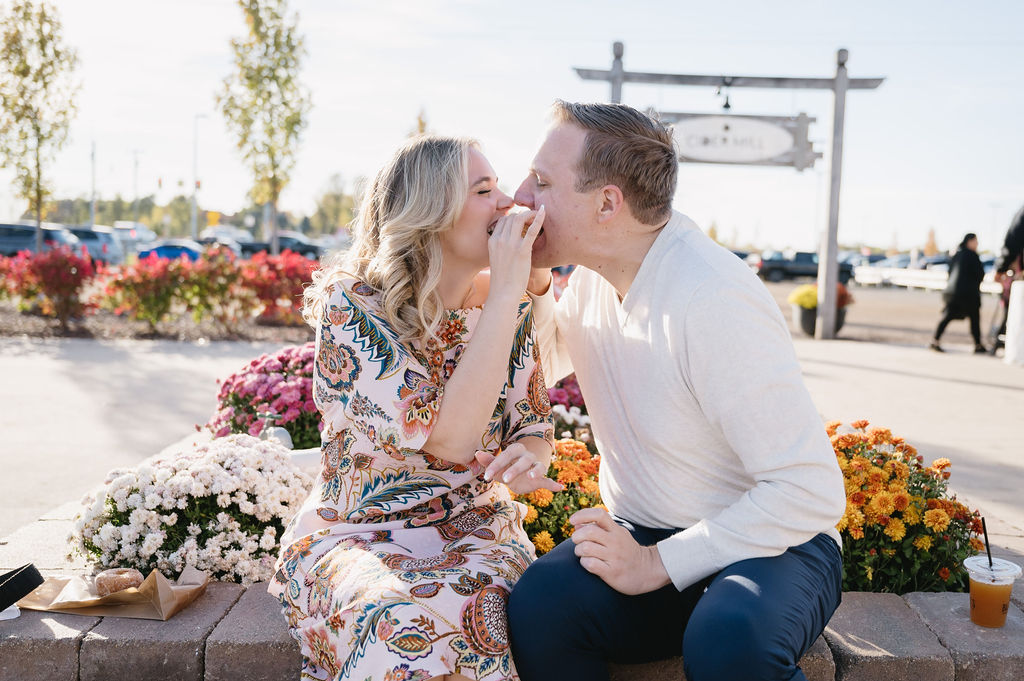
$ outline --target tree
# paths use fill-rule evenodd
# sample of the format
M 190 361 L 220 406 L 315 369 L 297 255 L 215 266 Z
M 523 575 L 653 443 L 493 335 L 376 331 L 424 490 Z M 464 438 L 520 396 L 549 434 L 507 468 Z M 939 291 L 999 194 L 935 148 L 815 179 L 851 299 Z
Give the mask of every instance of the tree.
M 924 245 L 923 252 L 926 257 L 930 257 L 938 254 L 939 251 L 936 240 L 935 232 L 934 228 L 930 228 L 928 234 L 926 244 Z
M 41 225 L 45 200 L 50 191 L 44 176 L 44 166 L 65 143 L 69 126 L 75 112 L 75 99 L 79 86 L 72 80 L 78 61 L 75 50 L 64 43 L 61 24 L 55 7 L 44 0 L 37 3 L 32 0 L 13 0 L 9 10 L 0 20 L 2 39 L 0 46 L 0 154 L 6 166 L 15 169 L 17 195 L 28 201 L 30 210 L 36 217 L 36 246 L 39 253 L 42 249 Z
M 355 200 L 351 195 L 345 192 L 345 186 L 341 175 L 335 173 L 330 178 L 325 188 L 316 199 L 317 209 L 310 221 L 310 225 L 314 234 L 334 234 L 340 229 L 348 225 L 353 219 L 355 208 Z
M 415 137 L 421 135 L 428 134 L 429 130 L 426 114 L 424 109 L 421 109 L 417 115 L 415 126 L 408 134 L 407 137 Z
M 287 0 L 237 0 L 244 15 L 248 30 L 246 36 L 231 40 L 236 72 L 224 79 L 222 91 L 216 95 L 217 104 L 237 139 L 237 146 L 253 175 L 252 200 L 270 206 L 270 237 L 272 253 L 279 253 L 277 211 L 278 198 L 289 180 L 300 135 L 306 125 L 310 102 L 309 94 L 298 80 L 301 58 L 305 55 L 304 40 L 297 32 L 297 16 L 287 16 Z
M 717 243 L 721 243 L 719 239 L 717 224 L 715 221 L 712 221 L 708 230 L 707 235 L 709 238 Z

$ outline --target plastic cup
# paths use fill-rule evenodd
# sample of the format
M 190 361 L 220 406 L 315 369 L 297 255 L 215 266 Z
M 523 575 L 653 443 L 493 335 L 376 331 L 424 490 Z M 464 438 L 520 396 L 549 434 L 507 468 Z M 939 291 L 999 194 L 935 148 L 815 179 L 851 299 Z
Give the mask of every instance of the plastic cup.
M 973 623 L 983 627 L 998 628 L 1004 626 L 1008 612 L 1014 580 L 1021 575 L 1021 567 L 1013 562 L 998 558 L 993 558 L 991 567 L 986 555 L 975 555 L 964 560 L 964 565 L 968 572 L 970 591 L 970 618 Z

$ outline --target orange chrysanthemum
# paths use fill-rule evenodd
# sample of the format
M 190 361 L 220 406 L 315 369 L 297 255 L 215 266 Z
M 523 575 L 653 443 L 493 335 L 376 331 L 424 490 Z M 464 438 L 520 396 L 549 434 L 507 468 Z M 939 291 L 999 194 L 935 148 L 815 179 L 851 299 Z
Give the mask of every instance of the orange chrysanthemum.
M 924 517 L 924 522 L 925 526 L 937 533 L 945 531 L 949 525 L 950 519 L 949 515 L 943 509 L 933 509 L 925 512 Z
M 851 423 L 851 427 L 855 429 L 861 430 L 867 428 L 869 424 L 869 420 L 865 420 L 861 419 L 863 420 L 858 420 Z

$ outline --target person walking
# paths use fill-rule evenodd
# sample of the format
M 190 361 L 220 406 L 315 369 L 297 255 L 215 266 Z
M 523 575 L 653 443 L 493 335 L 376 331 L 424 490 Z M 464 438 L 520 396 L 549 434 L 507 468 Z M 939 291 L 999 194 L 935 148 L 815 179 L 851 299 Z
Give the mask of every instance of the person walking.
M 936 329 L 930 348 L 938 352 L 944 352 L 940 344 L 940 338 L 951 321 L 966 318 L 970 320 L 971 333 L 975 344 L 974 354 L 981 354 L 987 351 L 981 341 L 980 322 L 980 285 L 984 277 L 984 268 L 977 253 L 978 239 L 974 233 L 968 233 L 964 237 L 950 263 L 948 283 L 942 297 L 945 303 L 944 314 Z

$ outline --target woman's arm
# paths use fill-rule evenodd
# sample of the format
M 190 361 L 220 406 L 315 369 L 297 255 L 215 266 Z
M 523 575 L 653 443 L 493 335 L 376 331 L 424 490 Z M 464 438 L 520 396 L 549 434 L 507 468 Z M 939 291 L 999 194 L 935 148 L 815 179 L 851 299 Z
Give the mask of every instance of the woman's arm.
M 533 242 L 543 223 L 543 208 L 538 212 L 521 213 L 500 218 L 488 242 L 490 265 L 490 287 L 483 311 L 465 351 L 453 373 L 447 382 L 435 422 L 423 449 L 442 459 L 466 465 L 472 462 L 508 374 L 510 357 L 520 317 L 520 305 L 530 273 L 530 259 Z M 523 236 L 523 228 L 529 223 L 529 228 Z

